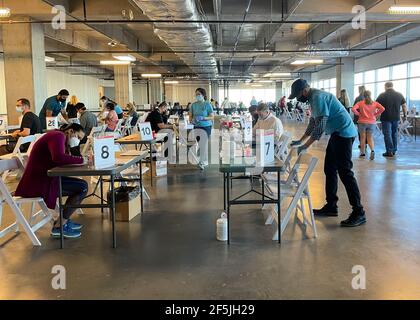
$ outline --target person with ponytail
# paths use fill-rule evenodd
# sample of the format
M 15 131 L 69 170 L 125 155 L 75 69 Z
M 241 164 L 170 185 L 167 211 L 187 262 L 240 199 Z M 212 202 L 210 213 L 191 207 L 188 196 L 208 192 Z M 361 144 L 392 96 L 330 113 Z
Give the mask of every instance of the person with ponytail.
M 371 92 L 367 90 L 363 94 L 364 99 L 356 104 L 352 109 L 353 113 L 358 117 L 358 130 L 359 128 L 361 146 L 360 151 L 360 157 L 363 158 L 366 156 L 366 139 L 371 151 L 370 160 L 374 160 L 375 158 L 374 144 L 373 133 L 376 127 L 377 118 L 386 110 L 380 103 L 373 101 L 371 96 Z
M 59 186 L 59 177 L 48 177 L 48 171 L 56 167 L 88 163 L 86 158 L 70 155 L 70 149 L 77 147 L 85 135 L 83 127 L 75 123 L 63 126 L 58 130 L 51 131 L 43 135 L 34 145 L 29 157 L 28 162 L 23 175 L 16 189 L 15 195 L 28 198 L 42 197 L 48 207 L 53 210 L 56 208 Z M 69 177 L 62 177 L 62 193 L 67 199 L 65 204 L 75 206 L 79 205 L 88 192 L 88 185 L 85 180 Z M 65 238 L 77 238 L 81 236 L 80 230 L 83 226 L 69 219 L 76 209 L 64 209 L 63 234 Z M 60 222 L 56 220 L 51 231 L 51 237 L 60 238 Z

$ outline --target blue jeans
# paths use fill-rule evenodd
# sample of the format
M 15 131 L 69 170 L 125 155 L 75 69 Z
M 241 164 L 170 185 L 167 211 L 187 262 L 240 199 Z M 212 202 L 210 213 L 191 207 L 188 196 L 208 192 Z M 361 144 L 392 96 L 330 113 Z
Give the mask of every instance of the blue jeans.
M 382 121 L 382 131 L 383 131 L 386 150 L 387 153 L 395 153 L 397 152 L 398 144 L 398 129 L 399 121 Z

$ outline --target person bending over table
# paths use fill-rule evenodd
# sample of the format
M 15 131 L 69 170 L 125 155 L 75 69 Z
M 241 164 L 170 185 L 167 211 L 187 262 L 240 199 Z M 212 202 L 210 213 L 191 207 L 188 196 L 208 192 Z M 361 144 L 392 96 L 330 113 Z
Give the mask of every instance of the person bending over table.
M 16 189 L 15 195 L 27 198 L 38 197 L 42 197 L 49 209 L 55 209 L 59 192 L 59 177 L 48 177 L 48 170 L 64 165 L 81 164 L 85 162 L 83 158 L 70 155 L 70 149 L 78 145 L 80 141 L 84 136 L 83 127 L 78 124 L 72 123 L 58 130 L 51 131 L 42 136 L 36 143 L 33 148 L 23 175 Z M 85 180 L 69 177 L 62 177 L 62 191 L 63 196 L 67 196 L 66 205 L 79 205 L 88 192 L 88 185 Z M 63 213 L 63 236 L 66 238 L 77 238 L 81 236 L 81 231 L 82 225 L 74 222 L 70 218 L 76 209 L 65 209 Z M 54 223 L 51 233 L 51 237 L 60 237 L 60 223 L 58 219 Z
M 22 99 L 17 100 L 16 107 L 16 111 L 22 114 L 23 116 L 21 123 L 20 130 L 15 131 L 11 135 L 12 141 L 9 142 L 9 144 L 0 147 L 0 155 L 8 154 L 13 152 L 17 141 L 19 138 L 42 133 L 41 123 L 39 118 L 37 115 L 30 111 L 30 101 L 24 98 L 20 98 Z M 29 143 L 20 146 L 20 152 L 26 152 L 29 147 Z
M 134 103 L 128 103 L 127 106 L 128 111 L 127 112 L 127 118 L 132 117 L 130 124 L 132 127 L 136 125 L 138 121 L 139 117 L 136 106 L 135 107 Z
M 308 127 L 306 131 L 300 140 L 292 142 L 291 146 L 298 146 L 298 155 L 313 144 L 313 143 L 321 138 L 323 133 L 331 135 L 326 152 L 324 167 L 324 171 L 326 178 L 326 205 L 322 208 L 318 210 L 314 209 L 313 211 L 316 216 L 328 216 L 338 217 L 338 212 L 337 204 L 338 200 L 337 193 L 338 185 L 337 172 L 345 187 L 349 201 L 352 206 L 353 210 L 348 219 L 341 222 L 341 227 L 355 227 L 366 223 L 365 211 L 361 203 L 361 197 L 358 185 L 352 170 L 353 166 L 352 159 L 352 146 L 357 134 L 357 130 L 348 112 L 335 96 L 327 92 L 310 88 L 306 80 L 298 79 L 292 84 L 292 92 L 289 99 L 296 99 L 303 103 L 309 102 L 312 113 Z
M 272 114 L 267 104 L 263 103 L 260 103 L 257 108 L 258 120 L 253 129 L 253 134 L 255 138 L 257 130 L 274 130 L 274 135 L 275 133 L 274 139 L 277 143 L 284 132 L 283 126 L 281 120 Z
M 118 124 L 119 119 L 116 112 L 115 111 L 115 107 L 114 103 L 109 102 L 105 107 L 105 115 L 106 113 L 105 124 L 107 125 L 107 129 L 106 127 L 105 132 L 114 132 Z
M 41 121 L 42 129 L 46 129 L 46 117 L 57 117 L 61 113 L 65 120 L 69 120 L 65 109 L 66 105 L 66 101 L 69 95 L 69 90 L 63 89 L 55 96 L 49 97 L 45 102 L 39 114 L 39 117 Z

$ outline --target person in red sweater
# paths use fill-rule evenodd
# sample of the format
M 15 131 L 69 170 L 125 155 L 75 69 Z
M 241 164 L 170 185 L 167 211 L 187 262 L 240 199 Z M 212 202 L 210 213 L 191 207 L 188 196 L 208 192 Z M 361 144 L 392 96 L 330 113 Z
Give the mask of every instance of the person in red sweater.
M 16 189 L 15 195 L 28 198 L 35 197 L 42 197 L 49 209 L 55 209 L 59 191 L 59 181 L 58 177 L 49 177 L 48 172 L 51 168 L 67 165 L 84 163 L 84 158 L 70 155 L 70 149 L 76 147 L 84 136 L 84 132 L 83 127 L 78 124 L 74 123 L 64 127 L 59 130 L 51 131 L 43 135 L 34 145 L 29 157 L 28 162 L 23 175 Z M 67 196 L 66 205 L 79 205 L 88 192 L 88 184 L 82 179 L 67 177 L 62 177 L 62 188 L 63 196 Z M 77 238 L 81 236 L 81 231 L 82 225 L 74 222 L 70 218 L 76 209 L 65 209 L 63 213 L 63 235 L 67 238 Z M 51 233 L 52 237 L 60 237 L 60 225 L 58 219 L 54 224 Z
M 364 95 L 364 99 L 353 106 L 352 110 L 355 115 L 358 116 L 358 130 L 359 128 L 361 146 L 360 150 L 360 157 L 365 157 L 366 147 L 366 139 L 367 137 L 367 142 L 371 150 L 370 160 L 374 160 L 375 156 L 374 145 L 373 133 L 375 129 L 378 116 L 385 111 L 385 108 L 379 103 L 372 100 L 370 91 L 365 91 L 363 95 Z

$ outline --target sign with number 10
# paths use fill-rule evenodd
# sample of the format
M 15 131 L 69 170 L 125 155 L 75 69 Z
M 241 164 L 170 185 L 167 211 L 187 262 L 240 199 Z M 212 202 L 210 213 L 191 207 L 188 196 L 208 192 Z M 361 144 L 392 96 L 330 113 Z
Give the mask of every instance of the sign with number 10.
M 147 140 L 145 141 L 153 140 L 153 136 L 150 122 L 139 123 L 140 135 L 140 140 Z
M 96 169 L 99 169 L 113 166 L 116 162 L 115 156 L 114 137 L 112 136 L 107 136 L 103 137 L 94 138 L 94 164 Z

